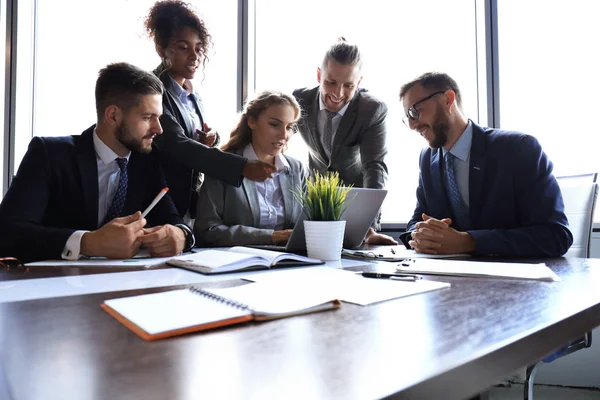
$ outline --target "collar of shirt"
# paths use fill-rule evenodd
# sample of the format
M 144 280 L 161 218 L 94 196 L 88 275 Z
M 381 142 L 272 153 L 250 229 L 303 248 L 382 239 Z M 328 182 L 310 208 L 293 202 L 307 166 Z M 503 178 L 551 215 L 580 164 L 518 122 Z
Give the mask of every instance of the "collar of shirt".
M 194 93 L 192 83 L 188 80 L 185 81 L 189 87 L 189 91 L 184 88 L 177 83 L 168 73 L 167 76 L 171 83 L 170 87 L 175 91 L 177 95 L 184 104 L 188 102 L 190 94 L 196 98 L 199 97 Z
M 349 106 L 349 102 L 336 113 L 343 117 Z M 323 103 L 320 93 L 319 95 L 319 110 L 322 111 L 325 109 L 326 109 L 324 102 Z
M 275 165 L 278 171 L 281 172 L 285 170 L 290 168 L 289 164 L 284 155 L 279 153 L 275 158 Z M 243 156 L 249 160 L 259 160 L 252 145 L 250 142 L 243 150 Z
M 470 157 L 470 152 L 472 143 L 473 129 L 473 125 L 470 119 L 467 126 L 459 138 L 450 151 L 454 156 L 464 162 L 469 161 Z M 443 155 L 445 156 L 448 151 L 443 147 Z
M 97 157 L 101 160 L 104 165 L 108 165 L 109 163 L 114 162 L 116 158 L 119 158 L 119 156 L 98 137 L 96 129 L 94 129 L 93 136 L 93 141 L 95 150 Z M 129 162 L 130 155 L 132 154 L 130 150 L 125 157 Z

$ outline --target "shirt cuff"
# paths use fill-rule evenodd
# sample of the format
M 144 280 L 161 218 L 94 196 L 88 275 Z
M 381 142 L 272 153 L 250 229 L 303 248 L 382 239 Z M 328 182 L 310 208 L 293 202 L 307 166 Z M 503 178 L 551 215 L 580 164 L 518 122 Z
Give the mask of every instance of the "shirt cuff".
M 195 245 L 195 237 L 192 231 L 187 225 L 183 224 L 177 224 L 174 226 L 178 227 L 183 230 L 186 236 L 186 240 L 183 252 L 190 251 Z
M 84 234 L 90 231 L 78 230 L 73 233 L 68 239 L 64 247 L 61 255 L 62 259 L 69 260 L 78 260 L 81 256 L 80 252 L 81 248 L 81 240 Z

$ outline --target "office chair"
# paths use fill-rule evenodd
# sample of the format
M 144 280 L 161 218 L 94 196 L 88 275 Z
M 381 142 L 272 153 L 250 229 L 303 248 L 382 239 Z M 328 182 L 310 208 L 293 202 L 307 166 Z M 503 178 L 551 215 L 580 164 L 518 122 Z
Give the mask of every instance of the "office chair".
M 564 257 L 589 257 L 594 214 L 598 192 L 597 173 L 557 177 L 563 198 L 565 210 L 569 223 L 569 228 L 573 235 L 573 244 Z M 590 347 L 592 343 L 592 332 L 587 332 L 584 336 L 572 342 L 538 362 L 527 367 L 524 385 L 524 400 L 533 400 L 533 383 L 536 371 L 540 363 L 548 363 L 579 350 Z

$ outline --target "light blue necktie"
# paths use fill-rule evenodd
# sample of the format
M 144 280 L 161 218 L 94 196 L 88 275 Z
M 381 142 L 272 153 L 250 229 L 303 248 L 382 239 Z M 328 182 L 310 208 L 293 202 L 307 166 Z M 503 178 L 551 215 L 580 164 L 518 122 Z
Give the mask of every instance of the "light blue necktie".
M 333 133 L 333 126 L 332 122 L 333 118 L 337 115 L 337 112 L 332 112 L 325 109 L 326 114 L 327 118 L 324 130 L 323 139 L 323 144 L 326 154 L 330 157 L 332 149 Z
M 453 212 L 454 216 L 453 226 L 459 230 L 464 230 L 469 228 L 470 223 L 468 209 L 461 196 L 459 188 L 456 180 L 454 166 L 454 161 L 456 157 L 448 151 L 444 157 L 446 174 L 447 192 Z
M 121 216 L 125 202 L 127 194 L 128 179 L 127 166 L 128 158 L 117 158 L 116 161 L 119 167 L 120 171 L 120 177 L 118 187 L 104 220 L 104 224 L 105 224 L 115 218 Z

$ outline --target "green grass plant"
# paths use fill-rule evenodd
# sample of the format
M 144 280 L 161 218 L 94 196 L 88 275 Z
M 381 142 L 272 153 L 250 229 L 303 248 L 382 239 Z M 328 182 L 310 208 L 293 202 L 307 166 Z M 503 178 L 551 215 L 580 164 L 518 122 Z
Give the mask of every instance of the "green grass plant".
M 339 221 L 352 199 L 345 204 L 346 199 L 351 187 L 341 186 L 341 180 L 338 172 L 329 172 L 322 174 L 315 172 L 314 175 L 306 179 L 306 192 L 300 185 L 292 192 L 301 205 L 309 220 L 314 221 Z

